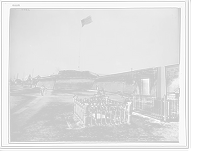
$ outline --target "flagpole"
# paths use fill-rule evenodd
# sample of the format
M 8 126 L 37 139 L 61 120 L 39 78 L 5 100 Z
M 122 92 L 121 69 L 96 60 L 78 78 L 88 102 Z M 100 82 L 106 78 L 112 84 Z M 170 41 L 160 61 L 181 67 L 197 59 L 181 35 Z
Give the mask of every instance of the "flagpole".
M 79 56 L 78 69 L 80 72 L 80 62 L 81 54 L 80 56 L 81 52 L 81 42 L 82 36 L 81 38 L 82 34 L 82 28 L 83 26 L 88 24 L 92 22 L 91 16 L 89 16 L 86 18 L 81 20 L 82 27 L 81 25 L 80 31 L 79 44 Z

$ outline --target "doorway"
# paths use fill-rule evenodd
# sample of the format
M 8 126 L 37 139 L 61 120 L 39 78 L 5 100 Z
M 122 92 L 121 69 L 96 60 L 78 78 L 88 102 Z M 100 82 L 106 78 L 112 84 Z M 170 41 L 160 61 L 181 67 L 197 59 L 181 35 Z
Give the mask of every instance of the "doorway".
M 146 79 L 141 79 L 141 87 L 142 95 L 149 95 L 150 94 L 149 91 L 150 90 L 149 87 L 149 78 L 144 78 Z

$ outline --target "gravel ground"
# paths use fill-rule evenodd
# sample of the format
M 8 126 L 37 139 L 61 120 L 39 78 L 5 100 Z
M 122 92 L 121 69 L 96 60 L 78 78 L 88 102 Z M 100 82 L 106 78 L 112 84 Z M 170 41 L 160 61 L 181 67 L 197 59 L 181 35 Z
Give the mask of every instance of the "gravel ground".
M 21 95 L 18 96 L 14 95 L 16 96 L 12 95 L 10 97 L 10 109 L 13 109 L 21 104 L 25 103 L 26 102 L 34 99 L 36 97 L 31 96 L 27 96 Z
M 159 121 L 137 113 L 133 113 L 130 125 L 120 125 L 110 126 L 92 127 L 84 128 L 82 123 L 80 122 L 78 118 L 73 115 L 73 104 L 72 100 L 73 94 L 71 93 L 63 93 L 48 91 L 45 96 L 40 96 L 40 94 L 35 92 L 31 95 L 29 90 L 27 94 L 20 91 L 20 93 L 16 95 L 12 95 L 10 98 L 11 107 L 10 105 L 10 133 L 12 142 L 87 142 L 100 142 L 104 143 L 111 142 L 174 142 L 174 143 L 178 142 L 178 128 L 179 124 L 178 122 L 168 123 L 161 122 Z M 89 96 L 93 94 L 89 92 L 78 92 L 74 93 L 84 96 Z

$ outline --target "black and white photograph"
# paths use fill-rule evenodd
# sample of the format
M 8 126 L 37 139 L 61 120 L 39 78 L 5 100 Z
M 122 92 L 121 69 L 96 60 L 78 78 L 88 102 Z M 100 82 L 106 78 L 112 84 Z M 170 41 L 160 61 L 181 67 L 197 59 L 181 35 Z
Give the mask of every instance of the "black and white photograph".
M 186 47 L 187 30 L 185 17 L 187 8 L 180 2 L 180 8 L 178 2 L 174 4 L 167 2 L 165 6 L 159 4 L 154 6 L 154 2 L 148 2 L 150 7 L 134 3 L 128 4 L 124 2 L 109 4 L 105 2 L 100 3 L 82 2 L 48 4 L 48 2 L 14 3 L 7 3 L 9 10 L 5 9 L 8 16 L 6 23 L 8 24 L 7 29 L 9 36 L 5 39 L 8 46 L 2 61 L 8 65 L 4 73 L 7 77 L 4 88 L 8 87 L 5 93 L 7 106 L 2 106 L 1 114 L 5 114 L 3 118 L 7 119 L 6 129 L 7 141 L 9 145 L 35 146 L 44 145 L 66 145 L 70 144 L 77 145 L 118 145 L 123 144 L 127 146 L 162 146 L 166 147 L 183 145 L 187 146 L 188 110 L 187 97 L 188 54 Z

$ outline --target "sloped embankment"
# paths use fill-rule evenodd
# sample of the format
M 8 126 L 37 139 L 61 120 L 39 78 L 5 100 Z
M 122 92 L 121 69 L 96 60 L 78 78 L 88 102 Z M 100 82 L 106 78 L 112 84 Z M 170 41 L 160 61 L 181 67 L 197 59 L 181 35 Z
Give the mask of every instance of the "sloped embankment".
M 103 89 L 106 91 L 111 92 L 116 92 L 120 91 L 121 92 L 126 91 L 126 93 L 132 93 L 133 89 L 132 80 L 134 79 L 130 77 L 128 78 L 123 75 L 122 76 L 118 76 L 114 77 L 112 75 L 109 77 L 102 77 L 97 79 L 92 86 L 92 89 L 95 89 L 97 84 L 98 86 L 99 84 L 99 88 L 100 90 Z M 123 83 L 123 79 L 126 78 L 126 80 L 124 84 Z
M 54 90 L 84 90 L 91 89 L 93 85 L 95 80 L 98 76 L 98 75 L 89 71 L 85 71 L 67 70 L 61 70 L 63 71 L 59 71 L 58 75 L 56 77 L 56 82 L 54 88 Z
M 48 80 L 43 80 L 38 82 L 37 85 L 37 87 L 41 87 L 43 85 L 48 89 L 54 89 L 55 81 L 56 80 L 51 79 L 53 80 L 46 79 Z
M 72 79 L 62 79 L 56 80 L 55 87 L 54 85 L 54 90 L 76 90 L 91 89 L 93 85 L 94 81 L 93 79 L 82 79 L 84 78 L 80 79 L 81 78 L 77 79 L 76 78 Z
M 37 82 L 37 87 L 41 87 L 43 85 L 47 88 L 59 91 L 70 90 L 83 90 L 92 89 L 92 87 L 96 78 L 99 77 L 97 74 L 87 71 L 66 70 L 62 70 L 56 75 L 45 77 L 40 78 L 38 84 Z

